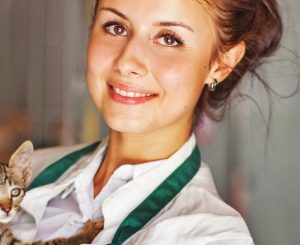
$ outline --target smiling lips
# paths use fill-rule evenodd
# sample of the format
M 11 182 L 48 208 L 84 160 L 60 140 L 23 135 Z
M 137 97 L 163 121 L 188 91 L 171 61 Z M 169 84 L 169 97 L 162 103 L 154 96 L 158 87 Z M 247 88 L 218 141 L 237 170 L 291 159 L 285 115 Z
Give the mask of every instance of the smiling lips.
M 135 105 L 143 103 L 152 99 L 157 96 L 155 94 L 145 93 L 135 91 L 132 88 L 120 85 L 109 85 L 109 93 L 112 99 L 117 102 L 122 104 Z
M 134 97 L 138 98 L 143 97 L 148 97 L 152 95 L 153 94 L 147 94 L 136 92 L 127 92 L 124 90 L 118 89 L 120 88 L 112 87 L 114 91 L 115 92 L 120 95 L 126 97 Z

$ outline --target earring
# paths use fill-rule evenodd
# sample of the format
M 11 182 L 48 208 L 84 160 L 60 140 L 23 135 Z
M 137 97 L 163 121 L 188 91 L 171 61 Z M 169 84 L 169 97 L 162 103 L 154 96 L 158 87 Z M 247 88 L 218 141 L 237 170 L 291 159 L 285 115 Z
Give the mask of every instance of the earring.
M 215 91 L 218 84 L 218 82 L 215 78 L 213 82 L 208 84 L 208 87 L 209 91 L 214 92 Z

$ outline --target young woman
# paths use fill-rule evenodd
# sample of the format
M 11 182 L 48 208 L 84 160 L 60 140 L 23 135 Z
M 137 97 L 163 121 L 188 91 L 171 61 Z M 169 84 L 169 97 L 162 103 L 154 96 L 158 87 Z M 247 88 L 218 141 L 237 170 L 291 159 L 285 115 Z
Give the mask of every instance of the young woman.
M 48 239 L 60 236 L 70 236 L 80 229 L 88 219 L 104 219 L 104 228 L 94 240 L 95 244 L 253 244 L 252 238 L 241 216 L 220 199 L 215 188 L 208 166 L 201 161 L 192 127 L 204 116 L 217 119 L 215 112 L 223 106 L 232 91 L 247 71 L 253 72 L 263 59 L 273 53 L 280 41 L 282 27 L 275 0 L 225 0 L 221 1 L 213 0 L 97 0 L 87 55 L 87 83 L 92 98 L 111 130 L 107 139 L 74 152 L 79 147 L 40 150 L 36 153 L 35 164 L 39 166 L 51 165 L 33 181 L 23 203 L 23 211 L 16 219 L 13 227 L 19 236 L 28 240 Z

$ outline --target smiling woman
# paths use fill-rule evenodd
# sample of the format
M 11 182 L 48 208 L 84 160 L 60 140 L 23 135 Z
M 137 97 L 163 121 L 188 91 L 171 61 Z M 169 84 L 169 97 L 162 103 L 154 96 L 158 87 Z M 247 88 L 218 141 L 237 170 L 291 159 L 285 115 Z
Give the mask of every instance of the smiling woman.
M 110 128 L 110 134 L 107 139 L 74 152 L 59 150 L 38 152 L 34 161 L 42 161 L 40 155 L 50 155 L 44 161 L 48 165 L 55 162 L 37 177 L 28 193 L 28 205 L 18 219 L 36 217 L 30 233 L 24 234 L 24 239 L 50 239 L 56 236 L 73 235 L 89 219 L 104 219 L 104 228 L 93 242 L 98 244 L 254 244 L 242 216 L 218 197 L 208 165 L 202 162 L 193 131 L 196 122 L 204 115 L 215 118 L 214 111 L 224 105 L 232 90 L 247 71 L 254 71 L 263 58 L 270 55 L 278 46 L 281 35 L 281 22 L 275 0 L 256 1 L 248 0 L 228 1 L 162 0 L 102 0 L 96 2 L 94 19 L 88 46 L 86 68 L 88 89 L 97 108 Z M 40 214 L 31 213 L 32 204 L 45 200 L 44 204 L 39 206 Z M 13 229 L 20 230 L 17 217 Z M 52 221 L 55 216 L 59 217 L 54 225 Z
M 192 119 L 195 105 L 198 99 L 204 83 L 199 81 L 203 81 L 208 74 L 209 60 L 211 47 L 205 45 L 208 37 L 213 37 L 208 18 L 203 13 L 199 17 L 199 11 L 188 11 L 199 4 L 191 2 L 192 7 L 184 5 L 186 16 L 179 15 L 180 7 L 175 5 L 171 12 L 169 5 L 165 3 L 155 4 L 149 2 L 143 13 L 140 9 L 137 14 L 134 6 L 131 11 L 127 8 L 126 14 L 117 9 L 100 7 L 92 30 L 88 52 L 88 84 L 93 98 L 108 124 L 116 130 L 125 130 L 130 133 L 143 132 L 160 130 L 162 128 L 181 127 L 182 123 L 186 124 Z M 119 96 L 115 96 L 118 89 L 128 98 L 127 93 L 132 92 L 149 95 L 141 98 L 148 103 L 128 107 L 122 103 L 114 103 Z M 184 28 L 189 24 L 180 24 L 182 19 L 189 23 L 200 23 L 207 28 L 200 27 L 194 24 L 195 31 L 191 31 L 192 27 Z M 134 100 L 130 97 L 122 102 L 133 104 L 142 100 Z M 159 8 L 165 13 L 163 19 L 157 17 Z M 148 14 L 144 17 L 147 8 L 154 14 Z M 184 141 L 191 132 L 185 132 Z M 102 85 L 102 89 L 95 88 Z M 103 82 L 99 83 L 99 77 Z M 189 21 L 184 19 L 188 16 Z M 186 86 L 188 81 L 190 86 Z M 208 40 L 210 44 L 212 40 Z

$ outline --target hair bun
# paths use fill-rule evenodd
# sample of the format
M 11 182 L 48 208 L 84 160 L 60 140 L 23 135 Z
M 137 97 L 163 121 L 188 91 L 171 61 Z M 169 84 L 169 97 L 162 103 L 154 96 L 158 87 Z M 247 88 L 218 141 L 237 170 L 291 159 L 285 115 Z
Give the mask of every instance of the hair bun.
M 216 25 L 217 39 L 217 46 L 215 49 L 213 58 L 217 59 L 219 54 L 226 51 L 226 48 L 236 45 L 242 41 L 246 43 L 246 51 L 244 56 L 231 73 L 222 83 L 218 85 L 218 89 L 214 92 L 210 94 L 206 89 L 198 102 L 198 114 L 204 113 L 214 120 L 220 120 L 223 114 L 219 117 L 215 112 L 225 104 L 232 91 L 237 85 L 245 74 L 249 71 L 256 74 L 256 68 L 262 64 L 266 58 L 273 54 L 279 46 L 281 39 L 283 30 L 282 21 L 279 12 L 276 0 L 221 0 L 212 0 L 210 1 L 205 1 L 209 6 L 208 10 Z

